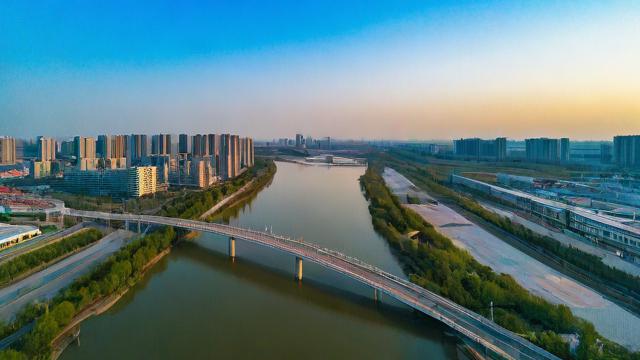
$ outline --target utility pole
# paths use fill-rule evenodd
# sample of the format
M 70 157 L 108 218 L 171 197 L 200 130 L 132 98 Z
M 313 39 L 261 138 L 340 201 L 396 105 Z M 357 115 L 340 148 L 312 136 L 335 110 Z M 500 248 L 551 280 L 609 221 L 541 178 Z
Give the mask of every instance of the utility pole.
M 493 301 L 490 301 L 490 309 L 491 321 L 494 322 L 494 316 Z

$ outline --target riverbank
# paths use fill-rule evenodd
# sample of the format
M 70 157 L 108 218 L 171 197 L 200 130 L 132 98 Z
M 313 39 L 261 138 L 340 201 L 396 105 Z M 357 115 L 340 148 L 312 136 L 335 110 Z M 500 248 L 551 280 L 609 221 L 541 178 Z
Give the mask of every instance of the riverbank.
M 294 260 L 290 255 L 236 240 L 237 261 L 228 259 L 228 239 L 209 233 L 200 233 L 195 241 L 181 242 L 108 312 L 83 322 L 79 346 L 72 345 L 61 356 L 60 360 L 94 360 L 151 358 L 161 360 L 178 359 L 186 356 L 199 359 L 220 358 L 277 360 L 294 356 L 304 358 L 380 358 L 384 354 L 394 354 L 396 358 L 445 360 L 456 358 L 456 340 L 448 330 L 437 321 L 417 315 L 385 294 L 375 303 L 372 298 L 371 288 L 336 273 L 311 264 L 305 265 L 303 283 L 292 281 L 290 266 Z M 272 182 L 257 194 L 251 194 L 214 216 L 216 221 L 248 229 L 264 229 L 266 224 L 273 226 L 274 232 L 304 237 L 305 241 L 346 253 L 403 278 L 402 270 L 383 238 L 376 234 L 357 180 L 364 172 L 365 168 L 320 168 L 277 162 L 277 172 Z M 264 330 L 273 328 L 275 324 L 288 324 L 267 335 Z M 247 342 L 248 338 L 259 340 Z
M 19 328 L 33 322 L 33 329 L 17 344 L 15 349 L 0 351 L 0 357 L 10 355 L 31 358 L 49 358 L 52 353 L 52 345 L 54 340 L 59 339 L 59 335 L 67 332 L 96 311 L 112 302 L 103 299 L 110 299 L 125 291 L 137 282 L 145 272 L 169 250 L 171 245 L 176 239 L 176 234 L 172 227 L 163 227 L 139 239 L 132 242 L 117 252 L 106 261 L 95 268 L 87 275 L 76 280 L 68 287 L 48 302 L 25 310 L 17 319 L 14 327 Z
M 252 180 L 230 195 L 225 197 L 220 201 L 200 216 L 199 219 L 203 220 L 212 215 L 230 202 L 238 197 L 251 188 L 256 181 L 256 179 L 252 179 Z
M 412 282 L 447 297 L 455 302 L 487 317 L 489 316 L 490 301 L 496 304 L 511 304 L 507 307 L 497 306 L 494 312 L 496 323 L 516 333 L 521 334 L 530 341 L 563 358 L 593 358 L 598 352 L 597 338 L 603 341 L 605 354 L 618 358 L 631 358 L 632 354 L 622 347 L 601 337 L 594 329 L 592 325 L 573 316 L 569 308 L 563 305 L 554 305 L 537 296 L 532 295 L 508 275 L 495 273 L 490 268 L 479 263 L 465 251 L 456 247 L 450 239 L 441 234 L 430 224 L 412 210 L 401 205 L 396 197 L 392 195 L 381 176 L 382 168 L 379 164 L 373 164 L 360 180 L 370 203 L 370 211 L 374 226 L 400 254 L 400 258 Z M 581 334 L 581 341 L 575 354 L 571 353 L 568 346 L 558 334 L 575 333 Z M 416 232 L 417 236 L 407 236 Z
M 119 251 L 105 263 L 101 264 L 88 275 L 76 281 L 65 291 L 61 293 L 47 304 L 31 309 L 24 310 L 28 314 L 11 327 L 19 328 L 28 322 L 35 321 L 34 328 L 19 345 L 19 350 L 30 357 L 51 354 L 58 356 L 69 342 L 68 337 L 84 320 L 105 311 L 118 301 L 144 274 L 154 264 L 169 253 L 171 244 L 177 239 L 174 229 L 165 227 L 139 239 Z M 256 165 L 237 178 L 203 191 L 190 193 L 188 197 L 189 203 L 207 204 L 216 202 L 209 210 L 214 213 L 244 194 L 255 190 L 268 183 L 277 170 L 273 161 L 257 160 Z M 193 211 L 199 211 L 196 206 L 177 207 L 166 204 L 161 211 L 174 213 L 175 217 L 188 218 L 197 218 Z M 192 236 L 184 233 L 180 238 Z
M 409 208 L 419 214 L 427 222 L 433 225 L 437 231 L 451 239 L 457 247 L 467 250 L 479 262 L 492 268 L 495 272 L 508 274 L 530 292 L 545 299 L 550 302 L 569 306 L 574 314 L 594 324 L 597 331 L 606 337 L 633 350 L 639 349 L 638 337 L 634 336 L 640 329 L 640 319 L 592 288 L 588 287 L 531 256 L 528 252 L 504 240 L 504 234 L 495 233 L 480 225 L 479 220 L 441 201 L 436 205 L 430 203 L 408 204 L 401 200 L 402 206 Z M 387 185 L 395 195 L 404 194 L 403 189 L 414 186 L 410 180 L 390 168 L 385 168 L 383 177 Z
M 57 359 L 68 345 L 73 341 L 74 334 L 74 330 L 79 327 L 82 322 L 93 316 L 99 315 L 105 312 L 118 302 L 131 288 L 136 282 L 130 284 L 121 292 L 108 296 L 97 302 L 75 317 L 71 322 L 52 342 L 52 359 Z M 215 213 L 236 199 L 249 192 L 258 190 L 274 176 L 275 172 L 275 165 L 271 162 L 262 167 L 253 170 L 251 174 L 253 177 L 236 191 L 222 199 L 201 215 L 200 219 L 205 218 Z M 170 253 L 172 247 L 169 247 L 161 252 L 144 266 L 138 277 L 144 276 L 149 269 L 164 257 Z M 187 232 L 179 237 L 183 239 L 190 239 L 196 236 L 194 232 Z M 224 184 L 221 186 L 226 186 L 229 184 Z
M 253 180 L 259 181 L 266 176 L 270 177 L 276 172 L 276 167 L 273 161 L 268 159 L 257 158 L 254 166 L 250 168 L 241 175 L 236 178 L 217 184 L 203 190 L 190 192 L 181 197 L 175 199 L 169 203 L 165 204 L 157 215 L 187 219 L 199 219 L 205 212 L 209 211 L 218 204 L 226 197 L 231 196 L 240 189 Z
M 73 339 L 79 336 L 79 327 L 82 322 L 93 316 L 99 315 L 107 311 L 119 301 L 135 284 L 131 284 L 122 291 L 98 300 L 75 316 L 62 332 L 52 340 L 52 350 L 51 359 L 55 360 L 61 355 L 68 345 L 72 343 Z M 171 252 L 171 246 L 160 253 L 145 265 L 139 277 L 145 276 L 148 270 L 152 268 L 154 265 Z M 75 332 L 76 328 L 78 328 L 77 333 Z

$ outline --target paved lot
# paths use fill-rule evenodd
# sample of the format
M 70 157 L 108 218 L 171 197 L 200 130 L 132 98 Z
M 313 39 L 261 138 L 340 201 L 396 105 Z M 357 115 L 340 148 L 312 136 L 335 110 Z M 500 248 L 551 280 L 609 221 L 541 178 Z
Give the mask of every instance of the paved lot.
M 468 220 L 445 205 L 405 205 L 415 211 L 440 232 L 450 238 L 456 246 L 466 250 L 479 262 L 490 267 L 496 272 L 509 274 L 520 284 L 531 292 L 544 298 L 551 302 L 566 304 L 578 315 L 594 323 L 596 329 L 608 338 L 636 349 L 640 349 L 640 339 L 637 335 L 640 331 L 640 319 L 602 296 L 598 293 L 525 254 Z M 413 184 L 401 174 L 386 168 L 383 176 L 386 183 L 394 193 L 402 194 L 405 189 Z
M 636 276 L 640 276 L 640 267 L 624 260 L 611 252 L 578 239 L 561 232 L 546 227 L 525 218 L 509 210 L 485 202 L 479 202 L 485 208 L 503 216 L 507 217 L 513 221 L 522 225 L 539 234 L 548 236 L 563 243 L 563 244 L 577 248 L 587 253 L 600 257 L 604 263 L 620 270 Z

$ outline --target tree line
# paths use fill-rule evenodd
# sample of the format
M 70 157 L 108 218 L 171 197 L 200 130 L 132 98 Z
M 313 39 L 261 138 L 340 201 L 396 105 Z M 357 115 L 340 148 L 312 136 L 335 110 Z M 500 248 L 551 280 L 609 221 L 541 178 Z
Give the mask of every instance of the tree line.
M 515 223 L 508 218 L 495 213 L 486 209 L 473 199 L 462 195 L 447 186 L 448 184 L 441 180 L 441 176 L 435 173 L 429 166 L 423 167 L 414 164 L 403 162 L 389 156 L 384 156 L 384 162 L 391 165 L 398 171 L 410 178 L 415 184 L 451 200 L 464 209 L 478 216 L 484 220 L 538 248 L 539 248 L 584 272 L 597 277 L 603 282 L 622 290 L 635 299 L 640 298 L 640 278 L 603 263 L 601 258 L 570 246 L 566 246 L 553 238 L 535 233 L 521 224 Z M 492 201 L 503 203 L 500 199 L 469 190 L 477 196 L 490 197 Z
M 18 277 L 40 266 L 94 242 L 103 237 L 103 233 L 96 229 L 91 228 L 82 230 L 79 232 L 54 243 L 14 258 L 4 263 L 0 264 L 0 286 L 6 285 Z
M 16 331 L 30 322 L 35 322 L 32 330 L 10 349 L 0 352 L 0 359 L 49 359 L 51 354 L 51 343 L 73 319 L 78 314 L 107 297 L 118 293 L 135 284 L 142 274 L 147 264 L 163 251 L 167 249 L 176 238 L 176 233 L 172 227 L 163 227 L 145 236 L 135 240 L 117 252 L 89 273 L 77 279 L 68 287 L 46 304 L 32 304 L 23 309 L 12 324 L 0 326 L 0 333 L 3 337 Z
M 436 231 L 434 227 L 413 211 L 402 206 L 386 186 L 380 174 L 382 170 L 382 164 L 374 160 L 360 180 L 367 198 L 374 228 L 385 237 L 398 255 L 411 281 L 427 289 L 449 298 L 459 304 L 485 316 L 489 315 L 490 303 L 506 305 L 495 309 L 494 316 L 496 323 L 526 338 L 532 342 L 564 359 L 594 359 L 599 358 L 640 359 L 640 355 L 630 353 L 624 348 L 601 337 L 589 323 L 574 316 L 568 306 L 552 304 L 541 298 L 530 293 L 507 274 L 497 274 L 490 268 L 479 263 L 467 252 L 454 246 L 450 239 Z M 563 333 L 579 333 L 581 342 L 575 354 L 570 353 L 568 346 L 559 335 Z M 405 235 L 415 229 L 421 233 L 415 240 Z M 603 353 L 599 351 L 597 339 L 604 341 Z
M 51 343 L 76 315 L 109 296 L 125 290 L 137 282 L 148 263 L 163 251 L 169 248 L 178 235 L 172 227 L 162 227 L 147 235 L 130 243 L 88 274 L 78 279 L 49 302 L 44 304 L 31 304 L 25 307 L 11 324 L 0 324 L 0 339 L 10 335 L 29 323 L 34 322 L 33 330 L 12 348 L 0 352 L 0 359 L 49 359 L 51 352 Z M 219 186 L 188 194 L 186 201 L 177 199 L 162 209 L 163 215 L 184 218 L 196 218 L 228 194 L 232 193 L 257 176 L 257 185 L 267 181 L 275 174 L 276 167 L 272 160 L 256 159 L 256 165 L 236 179 Z
M 186 219 L 195 219 L 215 205 L 225 197 L 233 193 L 258 176 L 261 178 L 270 178 L 276 172 L 276 167 L 272 160 L 257 158 L 254 165 L 238 177 L 222 184 L 210 187 L 201 191 L 187 193 L 184 197 L 179 197 L 162 207 L 160 215 L 170 217 L 178 217 Z

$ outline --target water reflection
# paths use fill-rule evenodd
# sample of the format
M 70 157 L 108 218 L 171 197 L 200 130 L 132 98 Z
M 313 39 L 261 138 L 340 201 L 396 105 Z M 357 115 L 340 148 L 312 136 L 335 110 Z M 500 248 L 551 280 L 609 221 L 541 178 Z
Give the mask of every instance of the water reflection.
M 80 347 L 72 346 L 63 355 L 64 359 L 153 358 L 271 358 L 276 359 L 298 357 L 315 359 L 338 358 L 422 358 L 437 359 L 456 358 L 455 341 L 439 323 L 385 298 L 381 304 L 372 302 L 371 289 L 350 279 L 310 263 L 305 263 L 304 281 L 300 284 L 293 280 L 293 258 L 289 255 L 241 241 L 236 243 L 237 259 L 232 263 L 226 255 L 227 239 L 209 234 L 203 234 L 194 240 L 180 244 L 164 259 L 110 311 L 83 324 Z M 351 254 L 389 271 L 401 274 L 400 266 L 390 252 L 386 242 L 375 233 L 357 181 L 363 169 L 345 168 L 327 169 L 278 162 L 278 172 L 269 187 L 240 201 L 232 208 L 216 216 L 216 220 L 256 229 L 272 226 L 276 233 L 304 236 L 306 240 Z

